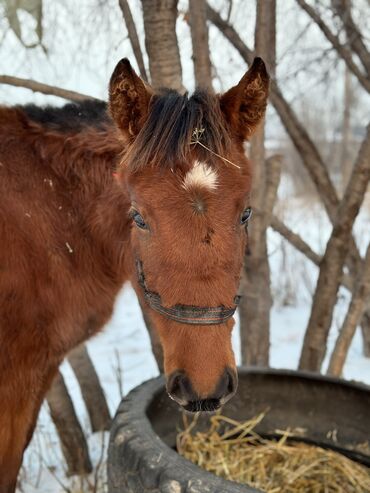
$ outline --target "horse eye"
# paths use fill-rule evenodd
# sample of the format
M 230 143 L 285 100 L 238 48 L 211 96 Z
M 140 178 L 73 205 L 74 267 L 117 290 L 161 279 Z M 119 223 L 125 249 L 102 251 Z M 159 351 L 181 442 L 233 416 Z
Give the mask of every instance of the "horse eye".
M 148 227 L 143 218 L 138 211 L 134 210 L 133 209 L 130 213 L 130 215 L 133 220 L 137 226 L 141 229 L 148 229 Z
M 250 218 L 252 214 L 252 209 L 250 206 L 243 211 L 240 221 L 241 225 L 245 225 L 248 221 Z

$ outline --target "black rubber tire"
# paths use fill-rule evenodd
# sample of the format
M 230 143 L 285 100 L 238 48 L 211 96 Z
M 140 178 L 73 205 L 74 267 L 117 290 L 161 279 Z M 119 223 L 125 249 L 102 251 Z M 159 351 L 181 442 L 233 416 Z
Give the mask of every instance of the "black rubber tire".
M 173 430 L 176 420 L 174 404 L 164 395 L 164 378 L 158 377 L 142 384 L 130 392 L 122 401 L 113 422 L 108 455 L 108 481 L 109 493 L 263 493 L 258 490 L 217 477 L 196 466 L 179 455 L 163 441 L 153 428 L 153 420 L 163 411 L 164 420 L 157 426 Z M 240 384 L 246 378 L 256 382 L 257 388 L 263 384 L 263 397 L 273 402 L 278 411 L 273 418 L 274 423 L 278 422 L 281 416 L 293 422 L 303 418 L 301 402 L 306 409 L 309 399 L 314 399 L 309 412 L 311 418 L 320 422 L 319 427 L 313 425 L 312 430 L 319 433 L 313 440 L 332 446 L 327 432 L 334 425 L 349 431 L 347 436 L 343 436 L 341 446 L 350 450 L 354 447 L 352 443 L 359 443 L 368 439 L 367 433 L 370 428 L 370 388 L 364 385 L 312 374 L 280 370 L 239 369 Z M 296 409 L 292 410 L 292 406 L 282 407 L 278 401 L 280 388 L 276 388 L 278 382 L 287 393 L 292 389 L 293 400 L 300 399 Z M 234 409 L 229 403 L 227 414 L 240 417 L 240 404 L 236 395 Z M 248 409 L 253 407 L 253 397 L 248 396 Z M 370 461 L 370 454 L 361 457 L 364 462 Z M 352 416 L 341 417 L 341 413 L 348 413 L 351 408 Z M 352 427 L 348 425 L 355 416 L 356 420 Z M 155 410 L 149 409 L 156 400 Z M 276 393 L 271 398 L 271 391 Z
M 263 493 L 258 490 L 221 479 L 210 473 L 201 469 L 182 457 L 175 451 L 166 445 L 154 431 L 145 412 L 151 400 L 156 393 L 163 389 L 164 381 L 163 376 L 148 381 L 132 390 L 122 401 L 119 407 L 112 426 L 108 457 L 108 493 Z

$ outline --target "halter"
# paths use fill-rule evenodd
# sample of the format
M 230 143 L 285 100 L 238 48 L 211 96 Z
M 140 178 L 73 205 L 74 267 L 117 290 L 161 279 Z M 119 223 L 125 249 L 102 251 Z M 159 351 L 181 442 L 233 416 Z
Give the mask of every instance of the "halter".
M 223 323 L 233 316 L 240 300 L 240 296 L 235 296 L 234 300 L 235 306 L 231 308 L 228 308 L 222 305 L 217 307 L 201 307 L 190 305 L 177 304 L 168 308 L 162 305 L 160 295 L 147 289 L 142 263 L 140 260 L 136 260 L 136 266 L 139 286 L 140 285 L 143 290 L 145 299 L 151 308 L 154 310 L 170 319 L 180 323 L 192 325 L 217 325 Z

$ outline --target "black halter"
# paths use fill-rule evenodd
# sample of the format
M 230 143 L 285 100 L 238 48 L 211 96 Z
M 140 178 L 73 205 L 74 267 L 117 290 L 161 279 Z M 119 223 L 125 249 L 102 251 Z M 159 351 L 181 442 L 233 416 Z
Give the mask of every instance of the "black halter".
M 178 304 L 169 308 L 165 307 L 161 304 L 161 298 L 159 294 L 148 290 L 145 280 L 142 263 L 140 260 L 136 260 L 136 265 L 139 285 L 142 287 L 145 299 L 151 308 L 170 319 L 184 324 L 197 325 L 214 325 L 223 323 L 233 316 L 240 300 L 240 296 L 236 296 L 234 299 L 235 306 L 231 308 L 224 307 L 223 305 L 216 307 L 202 307 Z

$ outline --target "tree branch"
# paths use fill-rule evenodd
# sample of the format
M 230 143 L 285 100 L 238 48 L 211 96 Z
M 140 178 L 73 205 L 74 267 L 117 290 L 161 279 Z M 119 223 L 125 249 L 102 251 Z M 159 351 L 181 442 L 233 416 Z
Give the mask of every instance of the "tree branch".
M 332 0 L 332 4 L 335 11 L 340 18 L 343 23 L 347 36 L 348 42 L 352 49 L 359 58 L 369 77 L 370 77 L 370 54 L 366 47 L 365 43 L 363 41 L 361 34 L 353 20 L 351 10 L 351 4 L 349 0 Z
M 4 75 L 0 75 L 0 83 L 18 87 L 21 87 L 29 89 L 35 92 L 39 92 L 47 95 L 51 95 L 55 96 L 72 101 L 77 102 L 83 101 L 87 99 L 95 100 L 100 101 L 99 99 L 91 96 L 79 93 L 74 91 L 68 90 L 42 83 L 29 79 L 25 79 L 12 76 Z
M 369 242 L 364 263 L 364 268 L 356 283 L 356 288 L 353 294 L 349 308 L 330 359 L 328 370 L 328 375 L 340 376 L 342 373 L 346 357 L 351 343 L 357 327 L 359 324 L 364 313 L 368 299 L 370 295 L 370 244 Z
M 139 68 L 140 75 L 144 81 L 148 82 L 148 79 L 145 67 L 141 48 L 135 24 L 131 11 L 130 7 L 127 0 L 119 0 L 119 5 L 121 9 L 126 26 L 131 45 Z
M 305 335 L 299 366 L 301 370 L 320 371 L 326 350 L 327 339 L 332 321 L 332 317 L 339 287 L 342 279 L 344 263 L 350 247 L 349 240 L 351 236 L 352 228 L 364 198 L 370 178 L 370 123 L 367 128 L 367 134 L 362 144 L 352 171 L 351 177 L 340 204 L 334 224 L 331 236 L 327 244 L 325 253 L 320 265 L 320 271 L 314 296 L 310 318 Z
M 276 231 L 299 251 L 315 264 L 317 266 L 319 266 L 321 261 L 321 256 L 312 250 L 312 249 L 301 237 L 301 236 L 295 233 L 283 223 L 280 219 L 275 216 L 272 216 L 270 226 L 271 224 L 272 229 Z
M 367 92 L 370 92 L 370 82 L 369 78 L 365 76 L 359 68 L 354 62 L 350 50 L 346 46 L 342 45 L 337 35 L 333 33 L 320 16 L 317 11 L 304 0 L 296 0 L 300 6 L 311 18 L 320 29 L 331 44 L 343 60 L 350 71 L 356 76 L 358 80 Z

